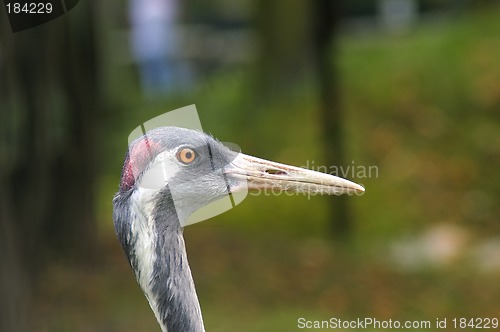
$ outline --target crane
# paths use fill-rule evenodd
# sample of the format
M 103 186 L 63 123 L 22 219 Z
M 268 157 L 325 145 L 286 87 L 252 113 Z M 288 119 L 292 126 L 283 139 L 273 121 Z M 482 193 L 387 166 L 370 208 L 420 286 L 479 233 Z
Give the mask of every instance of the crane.
M 204 206 L 228 194 L 234 194 L 243 190 L 259 190 L 274 189 L 292 192 L 336 195 L 364 192 L 363 187 L 350 181 L 331 175 L 269 161 L 233 151 L 211 136 L 199 131 L 176 127 L 161 127 L 149 131 L 131 143 L 125 158 L 118 191 L 113 198 L 113 218 L 117 237 L 163 332 L 205 332 L 201 311 L 187 257 L 183 235 L 183 226 L 190 215 Z M 165 168 L 169 172 L 170 176 L 165 176 Z M 157 172 L 159 165 L 163 172 Z

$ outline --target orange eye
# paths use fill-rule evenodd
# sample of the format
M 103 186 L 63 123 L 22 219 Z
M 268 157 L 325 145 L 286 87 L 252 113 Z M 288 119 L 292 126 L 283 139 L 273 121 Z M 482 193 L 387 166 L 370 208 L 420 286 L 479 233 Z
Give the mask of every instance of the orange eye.
M 177 158 L 181 163 L 185 164 L 189 164 L 195 160 L 196 158 L 196 152 L 193 150 L 189 148 L 182 148 L 177 154 Z

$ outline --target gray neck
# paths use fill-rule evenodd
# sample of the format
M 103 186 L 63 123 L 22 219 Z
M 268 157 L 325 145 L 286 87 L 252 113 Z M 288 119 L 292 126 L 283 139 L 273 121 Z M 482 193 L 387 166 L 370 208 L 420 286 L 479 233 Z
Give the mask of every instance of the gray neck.
M 180 225 L 168 192 L 162 192 L 160 197 L 148 197 L 143 193 L 132 194 L 129 198 L 131 205 L 128 216 L 115 216 L 115 226 L 117 219 L 126 220 L 131 222 L 118 223 L 117 233 L 120 240 L 138 280 L 161 327 L 163 332 L 205 332 L 200 308 L 189 266 L 183 236 L 183 229 Z M 147 209 L 152 213 L 147 214 L 141 209 Z M 159 198 L 160 204 L 156 203 Z
M 196 293 L 194 284 L 187 258 L 184 240 L 182 234 L 182 228 L 179 228 L 173 232 L 170 231 L 160 232 L 156 245 L 156 259 L 154 263 L 152 280 L 151 285 L 151 291 L 155 301 L 150 300 L 150 304 L 153 308 L 163 331 L 174 332 L 204 332 L 204 327 L 200 307 Z

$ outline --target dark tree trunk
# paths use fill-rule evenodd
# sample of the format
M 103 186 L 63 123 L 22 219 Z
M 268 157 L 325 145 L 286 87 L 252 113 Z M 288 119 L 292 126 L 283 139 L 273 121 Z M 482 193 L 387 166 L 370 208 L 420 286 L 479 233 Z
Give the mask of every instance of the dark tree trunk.
M 94 203 L 93 194 L 96 176 L 97 138 L 101 105 L 99 96 L 92 6 L 93 2 L 81 2 L 70 13 L 49 23 L 14 34 L 7 25 L 8 21 L 3 12 L 1 18 L 0 107 L 0 156 L 2 163 L 0 178 L 2 185 L 0 189 L 0 246 L 4 264 L 0 273 L 0 331 L 23 331 L 27 326 L 21 325 L 29 316 L 31 296 L 36 287 L 37 279 L 46 263 L 53 259 L 65 261 L 84 261 L 91 256 L 95 241 Z
M 13 225 L 11 212 L 9 207 L 7 194 L 3 184 L 0 188 L 0 252 L 2 252 L 2 269 L 0 273 L 0 331 L 25 331 L 27 327 L 24 324 L 27 317 L 25 310 L 28 304 L 26 291 L 27 277 L 21 265 L 21 259 L 19 249 L 19 240 L 16 236 L 16 232 Z
M 341 1 L 323 0 L 314 0 L 313 23 L 313 54 L 318 81 L 319 95 L 319 117 L 325 151 L 327 166 L 345 166 L 343 122 L 338 84 L 338 73 L 335 66 L 334 57 L 336 50 L 336 38 L 341 14 Z M 333 236 L 339 239 L 347 239 L 352 228 L 347 205 L 347 196 L 324 198 L 330 200 Z
M 317 79 L 319 95 L 319 122 L 318 126 L 321 130 L 327 166 L 345 166 L 342 112 L 340 108 L 340 98 L 337 83 L 338 74 L 334 62 L 336 39 L 341 13 L 341 0 L 315 0 L 311 1 L 297 0 L 274 0 L 270 1 L 260 0 L 257 4 L 257 23 L 260 45 L 260 60 L 258 68 L 258 84 L 256 100 L 260 102 L 282 97 L 295 92 L 295 87 L 301 88 L 307 73 L 310 68 L 310 62 L 312 58 L 314 72 Z M 349 215 L 346 196 L 324 198 L 329 200 L 332 230 L 334 236 L 338 239 L 348 239 L 352 227 Z
M 258 98 L 266 100 L 271 98 L 275 99 L 278 95 L 286 95 L 294 92 L 294 87 L 304 82 L 305 75 L 309 69 L 308 65 L 310 60 L 310 43 L 309 39 L 310 33 L 310 3 L 306 0 L 258 0 L 257 5 L 257 28 L 259 36 L 259 54 L 257 74 L 258 91 Z

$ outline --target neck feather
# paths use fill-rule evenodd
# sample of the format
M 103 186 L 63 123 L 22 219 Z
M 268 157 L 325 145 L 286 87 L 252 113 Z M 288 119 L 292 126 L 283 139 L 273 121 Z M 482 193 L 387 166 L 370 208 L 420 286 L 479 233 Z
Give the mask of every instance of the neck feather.
M 119 236 L 136 276 L 163 331 L 174 332 L 205 332 L 200 308 L 187 258 L 182 228 L 179 223 L 170 194 L 164 192 L 149 199 L 145 199 L 144 195 L 131 196 L 132 207 L 130 213 L 128 236 Z
M 156 305 L 154 311 L 161 326 L 169 332 L 200 332 L 204 331 L 203 321 L 193 279 L 191 273 L 187 258 L 184 241 L 181 228 L 171 234 L 168 230 L 159 236 L 156 246 L 156 258 L 153 269 L 153 275 L 151 279 L 151 291 L 156 303 L 150 303 L 151 306 Z

